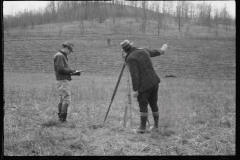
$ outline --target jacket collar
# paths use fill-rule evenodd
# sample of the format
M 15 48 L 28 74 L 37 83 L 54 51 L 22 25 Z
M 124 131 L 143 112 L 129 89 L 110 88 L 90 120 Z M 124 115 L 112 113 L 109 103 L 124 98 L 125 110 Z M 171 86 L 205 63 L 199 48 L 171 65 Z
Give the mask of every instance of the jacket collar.
M 128 52 L 126 56 L 125 57 L 125 61 L 126 61 L 128 57 L 132 52 L 132 51 L 137 50 L 139 49 L 135 47 L 132 47 Z
M 66 58 L 67 59 L 68 59 L 67 56 L 68 55 L 64 52 L 60 50 L 58 51 L 61 52 Z

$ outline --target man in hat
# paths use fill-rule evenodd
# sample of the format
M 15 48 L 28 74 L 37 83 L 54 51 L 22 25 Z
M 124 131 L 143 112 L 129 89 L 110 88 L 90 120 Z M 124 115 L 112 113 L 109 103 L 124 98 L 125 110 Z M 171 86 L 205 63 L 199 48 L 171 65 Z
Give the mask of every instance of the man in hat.
M 65 122 L 67 117 L 67 110 L 71 100 L 71 93 L 69 83 L 72 79 L 71 78 L 72 75 L 76 75 L 80 76 L 81 72 L 71 69 L 68 64 L 68 59 L 67 57 L 73 50 L 74 45 L 70 42 L 69 43 L 68 41 L 61 45 L 63 46 L 61 50 L 54 55 L 54 69 L 57 82 L 57 88 L 59 96 L 58 111 L 59 120 L 62 122 Z
M 159 77 L 155 71 L 152 64 L 151 57 L 162 55 L 168 47 L 165 43 L 160 50 L 152 50 L 141 48 L 137 48 L 132 46 L 133 43 L 131 43 L 127 40 L 125 40 L 121 43 L 122 51 L 126 52 L 125 60 L 128 66 L 130 73 L 132 81 L 133 93 L 133 97 L 137 99 L 139 104 L 140 112 L 140 127 L 134 130 L 135 133 L 146 133 L 147 131 L 146 127 L 146 123 L 148 119 L 148 107 L 147 109 L 148 104 L 149 104 L 152 111 L 152 115 L 154 120 L 154 125 L 151 129 L 151 130 L 156 131 L 158 130 L 159 112 L 157 103 L 158 99 L 158 87 L 160 82 L 160 78 Z

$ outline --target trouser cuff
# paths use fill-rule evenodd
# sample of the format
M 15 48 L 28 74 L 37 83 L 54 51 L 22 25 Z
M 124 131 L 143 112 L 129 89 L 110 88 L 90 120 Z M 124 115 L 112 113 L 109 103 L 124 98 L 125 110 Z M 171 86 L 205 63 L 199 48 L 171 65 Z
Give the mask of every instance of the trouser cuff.
M 152 112 L 152 115 L 155 116 L 159 116 L 159 112 Z
M 143 117 L 148 117 L 148 113 L 142 112 L 140 112 L 140 116 Z

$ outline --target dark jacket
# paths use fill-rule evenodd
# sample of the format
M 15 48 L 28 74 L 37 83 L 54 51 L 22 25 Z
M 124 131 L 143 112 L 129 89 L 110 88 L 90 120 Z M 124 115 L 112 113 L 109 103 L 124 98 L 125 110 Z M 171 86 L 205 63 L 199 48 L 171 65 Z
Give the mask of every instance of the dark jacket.
M 130 71 L 132 81 L 133 91 L 138 91 L 138 93 L 140 93 L 159 83 L 160 83 L 160 79 L 153 67 L 153 65 L 150 57 L 153 57 L 158 56 L 164 54 L 164 51 L 159 50 L 153 50 L 145 49 L 141 48 L 141 49 L 133 47 L 132 48 L 129 53 L 126 57 L 126 59 L 125 59 Z
M 74 70 L 70 69 L 68 64 L 68 60 L 67 56 L 64 52 L 61 51 L 57 52 L 54 56 L 54 68 L 57 81 L 58 80 L 70 80 L 68 81 L 72 80 L 70 74 L 76 70 Z

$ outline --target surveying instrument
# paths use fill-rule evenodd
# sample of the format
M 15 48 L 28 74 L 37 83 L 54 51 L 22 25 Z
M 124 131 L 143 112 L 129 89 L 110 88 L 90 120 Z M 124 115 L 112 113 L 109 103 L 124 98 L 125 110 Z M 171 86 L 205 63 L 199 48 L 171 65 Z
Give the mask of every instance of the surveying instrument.
M 132 127 L 132 111 L 131 106 L 132 108 L 131 103 L 132 103 L 131 98 L 131 94 L 130 73 L 128 68 L 127 71 L 127 93 L 128 91 L 127 95 L 128 99 L 127 97 L 127 104 L 125 105 L 124 114 L 124 119 L 123 126 L 126 127 L 127 125 L 128 114 L 127 114 L 128 112 L 128 108 L 130 111 L 130 127 Z M 115 96 L 120 82 L 125 68 L 126 68 L 127 64 L 125 61 L 124 51 L 122 51 L 122 55 L 123 61 L 124 62 L 119 76 L 114 90 L 113 94 L 111 98 L 111 102 L 110 103 L 106 114 L 102 126 L 104 125 L 108 115 L 110 108 Z
M 130 124 L 129 126 L 132 127 L 132 106 L 131 91 L 130 74 L 129 68 L 127 66 L 127 102 L 124 109 L 123 126 L 126 127 L 127 127 L 128 113 L 129 110 Z M 110 104 L 109 105 L 107 112 L 105 116 L 104 121 L 102 125 L 102 126 L 104 125 L 109 112 L 110 108 L 115 96 L 121 79 L 123 72 L 127 65 L 126 61 L 125 60 L 124 51 L 122 51 L 122 56 L 124 63 L 121 70 L 118 80 L 113 93 Z M 149 120 L 147 120 L 149 127 L 150 125 Z

